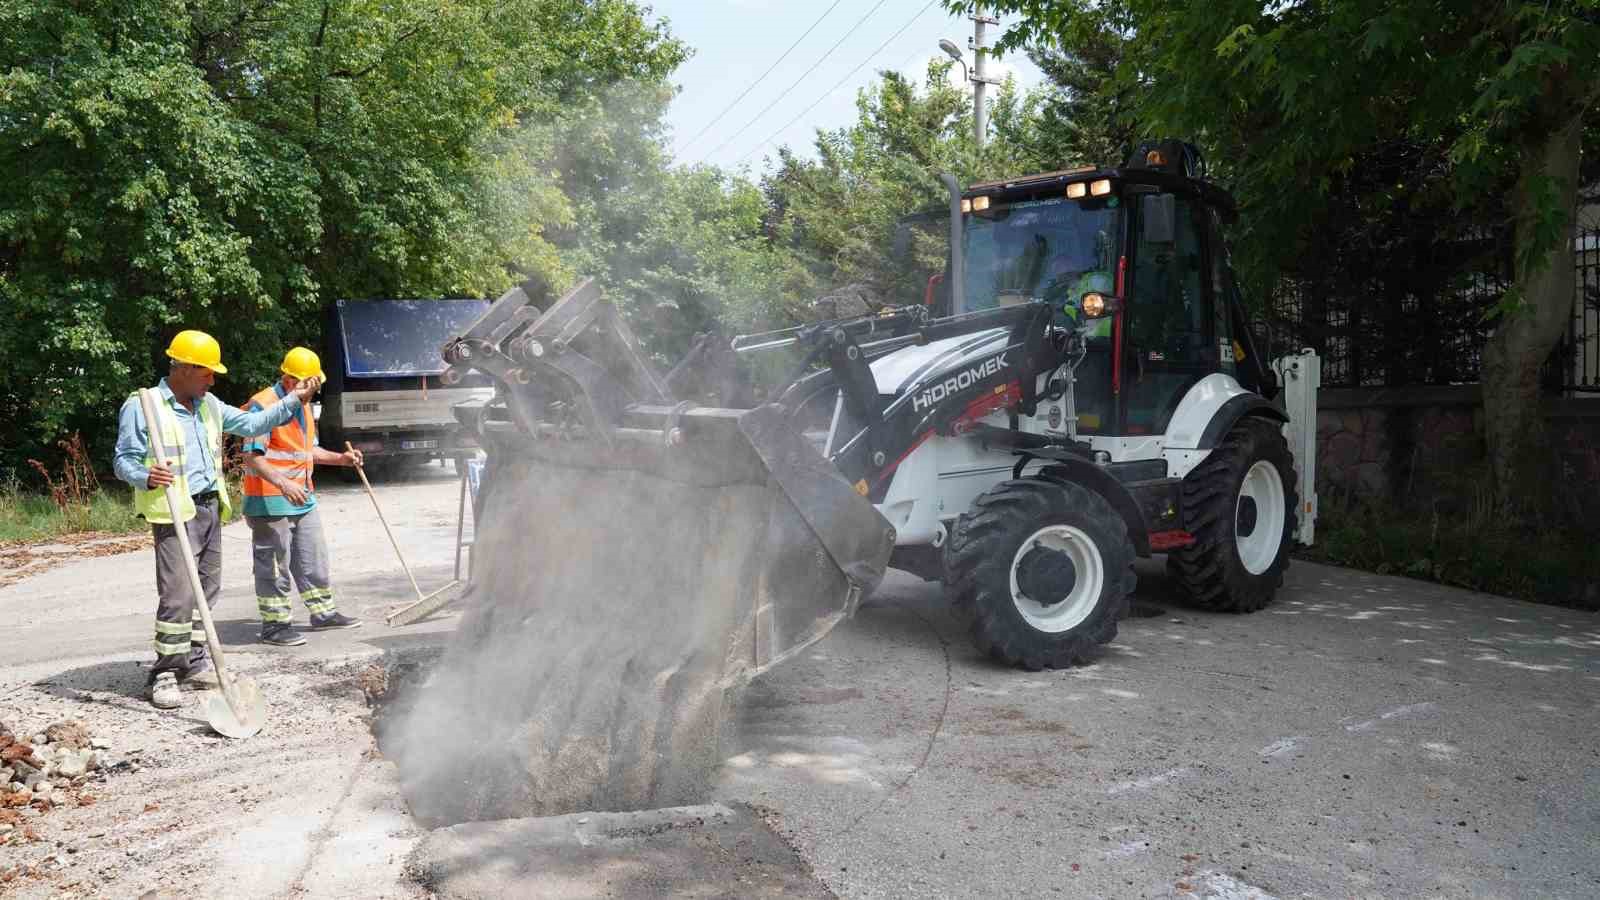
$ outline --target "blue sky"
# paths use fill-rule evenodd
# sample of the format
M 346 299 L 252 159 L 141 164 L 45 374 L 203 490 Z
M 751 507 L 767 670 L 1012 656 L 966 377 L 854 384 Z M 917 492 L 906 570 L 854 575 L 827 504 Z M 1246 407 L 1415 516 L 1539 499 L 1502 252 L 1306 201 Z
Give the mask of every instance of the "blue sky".
M 946 37 L 965 49 L 973 27 L 970 20 L 949 16 L 940 3 L 914 0 L 852 0 L 841 2 L 818 21 L 834 0 L 656 0 L 650 4 L 655 17 L 667 19 L 674 34 L 694 49 L 694 54 L 674 75 L 679 91 L 668 113 L 676 159 L 681 163 L 706 162 L 726 166 L 743 165 L 758 174 L 778 147 L 785 144 L 810 156 L 815 130 L 841 127 L 854 120 L 856 93 L 884 69 L 896 69 L 920 79 L 930 58 L 945 58 L 936 43 Z M 990 63 L 990 75 L 1012 73 L 1025 86 L 1039 83 L 1043 76 L 1023 54 L 1013 53 Z M 697 138 L 691 141 L 814 24 L 815 28 L 753 90 Z M 813 71 L 814 64 L 842 38 L 837 48 Z M 991 45 L 1005 27 L 989 28 Z

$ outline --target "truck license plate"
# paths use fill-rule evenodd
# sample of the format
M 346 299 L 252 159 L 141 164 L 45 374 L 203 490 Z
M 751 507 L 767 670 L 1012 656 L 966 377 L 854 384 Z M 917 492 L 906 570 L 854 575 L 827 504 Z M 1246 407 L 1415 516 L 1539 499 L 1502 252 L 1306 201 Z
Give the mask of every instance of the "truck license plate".
M 439 444 L 438 440 L 411 440 L 401 442 L 401 447 L 404 450 L 421 449 L 436 449 Z

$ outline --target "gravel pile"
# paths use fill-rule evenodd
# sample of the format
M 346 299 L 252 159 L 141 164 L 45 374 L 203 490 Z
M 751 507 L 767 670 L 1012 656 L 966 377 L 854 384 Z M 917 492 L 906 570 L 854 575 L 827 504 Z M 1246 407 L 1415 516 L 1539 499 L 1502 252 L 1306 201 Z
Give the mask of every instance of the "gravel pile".
M 92 735 L 77 719 L 57 722 L 30 736 L 16 734 L 5 722 L 0 722 L 0 845 L 36 839 L 28 822 L 61 807 L 80 807 L 93 805 L 96 799 L 91 787 L 102 780 L 108 770 L 130 766 L 128 762 L 112 756 L 107 742 Z

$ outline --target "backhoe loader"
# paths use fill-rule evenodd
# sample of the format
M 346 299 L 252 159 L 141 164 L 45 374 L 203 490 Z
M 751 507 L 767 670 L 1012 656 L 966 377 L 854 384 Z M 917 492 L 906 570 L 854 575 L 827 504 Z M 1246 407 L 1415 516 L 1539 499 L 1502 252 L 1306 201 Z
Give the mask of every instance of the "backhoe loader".
M 1235 208 L 1191 145 L 1171 141 L 1142 144 L 1121 167 L 1069 170 L 950 189 L 948 268 L 927 302 L 732 339 L 706 338 L 679 367 L 661 373 L 594 282 L 585 282 L 542 312 L 514 289 L 443 349 L 447 381 L 478 371 L 495 379 L 495 398 L 455 409 L 486 451 L 471 604 L 453 655 L 493 697 L 484 708 L 512 724 L 480 742 L 518 789 L 480 800 L 475 816 L 560 808 L 632 808 L 692 798 L 694 780 L 678 764 L 717 729 L 724 689 L 739 685 L 822 638 L 874 590 L 890 565 L 942 583 L 980 650 L 1005 664 L 1031 669 L 1079 664 L 1114 636 L 1135 587 L 1134 558 L 1166 553 L 1169 569 L 1198 606 L 1244 612 L 1267 605 L 1280 585 L 1291 539 L 1311 542 L 1315 508 L 1312 458 L 1318 359 L 1308 350 L 1269 364 L 1257 351 L 1221 235 Z M 739 372 L 761 354 L 785 354 L 791 376 L 756 401 Z

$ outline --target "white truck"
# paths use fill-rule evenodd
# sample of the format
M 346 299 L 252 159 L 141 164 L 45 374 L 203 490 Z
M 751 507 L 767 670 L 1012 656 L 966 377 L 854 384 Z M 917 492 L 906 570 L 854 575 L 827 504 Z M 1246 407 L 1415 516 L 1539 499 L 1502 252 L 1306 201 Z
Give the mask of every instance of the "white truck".
M 447 367 L 440 355 L 441 345 L 485 313 L 489 301 L 473 299 L 381 300 L 340 300 L 329 307 L 324 332 L 324 371 L 328 379 L 321 396 L 320 443 L 330 449 L 343 449 L 346 440 L 378 464 L 408 459 L 455 458 L 477 452 L 475 436 L 459 427 L 450 407 L 466 400 L 487 400 L 494 394 L 492 380 L 475 372 L 448 387 L 440 377 Z

